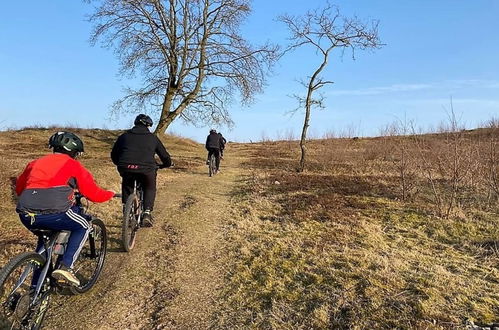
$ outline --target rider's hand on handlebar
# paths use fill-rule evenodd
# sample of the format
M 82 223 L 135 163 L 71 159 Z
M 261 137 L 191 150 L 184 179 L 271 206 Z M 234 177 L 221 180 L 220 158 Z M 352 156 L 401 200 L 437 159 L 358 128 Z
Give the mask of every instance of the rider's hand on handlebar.
M 174 163 L 172 161 L 170 165 L 171 166 L 167 166 L 164 164 L 158 164 L 158 169 L 162 169 L 172 167 L 174 167 Z
M 119 198 L 123 195 L 120 193 L 118 193 L 113 190 L 109 190 L 112 192 L 113 192 L 114 196 L 113 194 L 113 198 Z

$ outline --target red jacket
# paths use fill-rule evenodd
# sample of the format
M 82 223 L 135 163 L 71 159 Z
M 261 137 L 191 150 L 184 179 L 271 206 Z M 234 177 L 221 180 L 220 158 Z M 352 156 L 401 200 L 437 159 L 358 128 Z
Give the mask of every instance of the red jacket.
M 33 161 L 28 164 L 17 180 L 16 187 L 16 193 L 20 196 L 17 208 L 17 212 L 52 213 L 66 212 L 74 203 L 74 189 L 78 189 L 80 193 L 93 202 L 104 202 L 112 198 L 114 194 L 112 191 L 105 190 L 101 188 L 96 184 L 92 175 L 82 164 L 66 154 L 54 153 L 40 158 Z

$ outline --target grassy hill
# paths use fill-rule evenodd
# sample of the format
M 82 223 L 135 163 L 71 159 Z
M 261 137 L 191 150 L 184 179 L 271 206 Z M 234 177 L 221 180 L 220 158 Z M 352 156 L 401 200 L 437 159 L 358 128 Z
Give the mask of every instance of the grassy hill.
M 51 152 L 48 146 L 48 138 L 54 133 L 65 128 L 54 128 L 45 129 L 33 128 L 0 132 L 0 186 L 0 199 L 5 202 L 0 204 L 0 215 L 2 222 L 0 237 L 0 264 L 4 264 L 8 258 L 19 251 L 32 246 L 33 236 L 21 226 L 19 219 L 15 211 L 15 194 L 13 188 L 13 182 L 31 160 Z M 104 188 L 120 191 L 120 177 L 111 161 L 109 156 L 112 145 L 122 131 L 114 131 L 95 129 L 77 129 L 69 128 L 68 130 L 76 133 L 85 143 L 85 154 L 78 159 L 92 172 L 97 183 Z M 175 154 L 176 172 L 186 171 L 191 167 L 202 163 L 202 147 L 194 141 L 174 136 L 164 136 L 163 141 L 170 153 Z M 109 204 L 95 204 L 91 209 L 102 215 L 109 213 L 115 214 L 119 209 L 114 202 Z
M 499 212 L 497 182 L 499 171 L 499 132 L 496 128 L 472 131 L 404 137 L 397 136 L 368 139 L 335 139 L 310 141 L 308 170 L 301 174 L 295 172 L 299 158 L 297 141 L 266 142 L 245 147 L 250 159 L 244 163 L 252 174 L 234 197 L 238 204 L 239 218 L 233 222 L 227 237 L 233 252 L 225 299 L 233 312 L 227 318 L 230 325 L 235 319 L 243 324 L 264 328 L 447 328 L 464 327 L 467 319 L 476 322 L 499 321 Z
M 492 129 L 405 137 L 391 136 L 367 139 L 330 139 L 309 141 L 309 161 L 305 173 L 297 173 L 299 147 L 297 141 L 273 141 L 249 144 L 229 144 L 220 175 L 208 179 L 204 166 L 205 152 L 201 144 L 168 135 L 164 140 L 177 165 L 175 171 L 163 172 L 159 177 L 158 203 L 165 204 L 163 228 L 173 226 L 177 236 L 167 252 L 170 257 L 167 264 L 151 262 L 154 257 L 142 242 L 133 254 L 111 256 L 106 265 L 109 276 L 107 287 L 97 287 L 93 293 L 70 302 L 87 305 L 94 300 L 113 311 L 102 316 L 97 310 L 88 312 L 110 327 L 187 328 L 204 313 L 202 324 L 212 328 L 429 328 L 433 329 L 465 327 L 467 320 L 478 322 L 499 322 L 499 212 L 497 182 L 499 166 L 499 131 Z M 46 141 L 55 129 L 27 129 L 0 133 L 0 190 L 1 198 L 0 264 L 16 253 L 32 248 L 33 238 L 18 222 L 11 189 L 12 180 L 29 161 L 48 152 Z M 148 271 L 170 269 L 162 279 L 169 286 L 160 290 L 144 286 L 144 306 L 154 306 L 150 319 L 137 317 L 142 323 L 130 323 L 130 310 L 114 313 L 120 295 L 116 290 L 129 290 L 131 283 L 113 284 L 122 272 L 121 282 L 145 271 L 138 258 L 143 255 L 148 261 Z M 75 130 L 85 142 L 86 154 L 81 160 L 92 172 L 100 185 L 119 191 L 119 177 L 109 158 L 110 147 L 120 131 Z M 119 249 L 120 208 L 117 202 L 92 205 L 92 212 L 107 218 L 113 246 Z M 156 227 L 149 234 L 149 247 L 168 249 L 155 243 Z M 197 296 L 209 288 L 204 300 Z M 208 257 L 204 244 L 210 241 Z M 129 322 L 119 324 L 118 316 Z M 209 221 L 209 230 L 203 227 Z

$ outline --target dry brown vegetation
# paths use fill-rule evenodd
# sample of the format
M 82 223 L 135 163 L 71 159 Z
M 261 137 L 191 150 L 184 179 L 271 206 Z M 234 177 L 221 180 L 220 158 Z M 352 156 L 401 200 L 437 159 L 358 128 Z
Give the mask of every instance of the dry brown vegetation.
M 105 219 L 110 233 L 111 249 L 102 278 L 94 290 L 81 297 L 56 299 L 48 320 L 48 328 L 60 328 L 72 322 L 67 316 L 79 308 L 85 309 L 85 323 L 77 325 L 83 330 L 92 324 L 110 328 L 186 328 L 201 324 L 214 328 L 276 328 L 280 329 L 339 328 L 464 328 L 467 319 L 477 322 L 499 322 L 498 178 L 499 136 L 497 125 L 489 128 L 470 131 L 444 131 L 440 134 L 400 136 L 394 133 L 371 139 L 327 139 L 309 141 L 309 168 L 302 174 L 297 173 L 299 147 L 297 141 L 283 141 L 254 144 L 230 144 L 220 177 L 208 178 L 204 165 L 204 151 L 199 144 L 177 137 L 167 136 L 165 142 L 177 165 L 175 171 L 162 173 L 158 178 L 160 186 L 158 212 L 164 216 L 162 225 L 152 230 L 131 255 L 119 253 L 120 207 L 117 201 L 91 206 L 91 211 Z M 46 141 L 56 128 L 0 132 L 0 197 L 5 201 L 1 206 L 0 265 L 17 252 L 33 249 L 34 239 L 19 223 L 11 190 L 12 181 L 29 161 L 48 152 Z M 86 143 L 87 153 L 81 160 L 103 187 L 119 190 L 119 177 L 109 159 L 109 150 L 119 131 L 73 129 Z M 145 271 L 151 280 L 141 287 L 130 284 L 141 280 Z M 122 293 L 131 291 L 133 296 L 124 301 Z M 130 310 L 132 302 L 141 308 Z M 149 250 L 160 246 L 152 255 Z
M 275 328 L 447 328 L 464 327 L 467 320 L 478 322 L 499 322 L 499 306 L 498 193 L 496 189 L 498 170 L 499 128 L 492 127 L 471 131 L 444 131 L 439 134 L 400 136 L 393 134 L 371 139 L 334 139 L 309 141 L 310 154 L 308 172 L 297 174 L 299 143 L 291 141 L 267 142 L 253 145 L 246 150 L 252 156 L 244 165 L 253 172 L 234 195 L 234 202 L 238 204 L 237 215 L 227 236 L 232 255 L 225 298 L 230 317 L 225 317 L 228 326 Z
M 48 148 L 48 139 L 55 131 L 65 129 L 60 127 L 42 128 L 30 128 L 0 132 L 0 187 L 0 197 L 3 202 L 0 206 L 0 215 L 2 219 L 0 242 L 0 265 L 6 264 L 8 258 L 21 251 L 32 249 L 34 240 L 33 235 L 21 226 L 17 215 L 14 210 L 16 201 L 14 190 L 15 179 L 29 162 L 34 159 L 50 152 Z M 80 136 L 85 144 L 86 152 L 79 160 L 91 171 L 99 185 L 107 189 L 120 190 L 120 178 L 109 156 L 112 145 L 121 131 L 114 131 L 95 129 L 87 129 L 71 128 L 70 130 Z M 193 141 L 173 136 L 166 136 L 165 145 L 173 147 L 168 150 L 175 155 L 176 172 L 183 172 L 193 167 L 203 163 L 203 158 L 192 152 L 200 146 Z M 102 204 L 95 204 L 91 206 L 91 211 L 106 220 L 110 218 L 118 218 L 119 208 L 116 201 Z

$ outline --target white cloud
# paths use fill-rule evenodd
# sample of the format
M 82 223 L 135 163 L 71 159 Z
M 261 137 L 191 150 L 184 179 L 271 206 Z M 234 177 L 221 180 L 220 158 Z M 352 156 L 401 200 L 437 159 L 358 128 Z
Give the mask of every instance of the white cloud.
M 496 108 L 499 113 L 499 99 L 490 99 L 468 98 L 452 98 L 452 103 L 456 111 L 465 110 L 476 110 L 484 108 L 491 109 Z M 427 99 L 410 99 L 395 101 L 391 102 L 394 104 L 405 105 L 414 105 L 420 107 L 425 107 L 432 106 L 439 107 L 443 109 L 450 108 L 451 100 L 450 98 L 429 98 Z M 458 108 L 464 106 L 468 107 L 466 109 Z
M 380 86 L 357 89 L 349 90 L 333 90 L 328 93 L 328 95 L 335 96 L 361 96 L 378 95 L 391 93 L 410 92 L 414 92 L 431 89 L 436 90 L 442 90 L 455 89 L 468 88 L 491 89 L 499 89 L 499 81 L 490 80 L 468 79 L 464 79 L 462 80 L 450 80 L 438 82 L 426 83 L 402 84 L 395 84 L 387 86 Z
M 499 88 L 499 82 L 497 81 L 491 80 L 469 79 L 465 79 L 461 80 L 450 80 L 446 82 L 452 87 L 465 88 L 463 87 L 485 88 L 490 88 L 494 89 Z
M 353 90 L 342 90 L 332 91 L 328 94 L 333 95 L 350 95 L 354 96 L 367 95 L 377 95 L 381 94 L 399 92 L 415 91 L 427 89 L 434 87 L 430 84 L 395 84 L 390 86 L 372 87 L 368 88 Z

